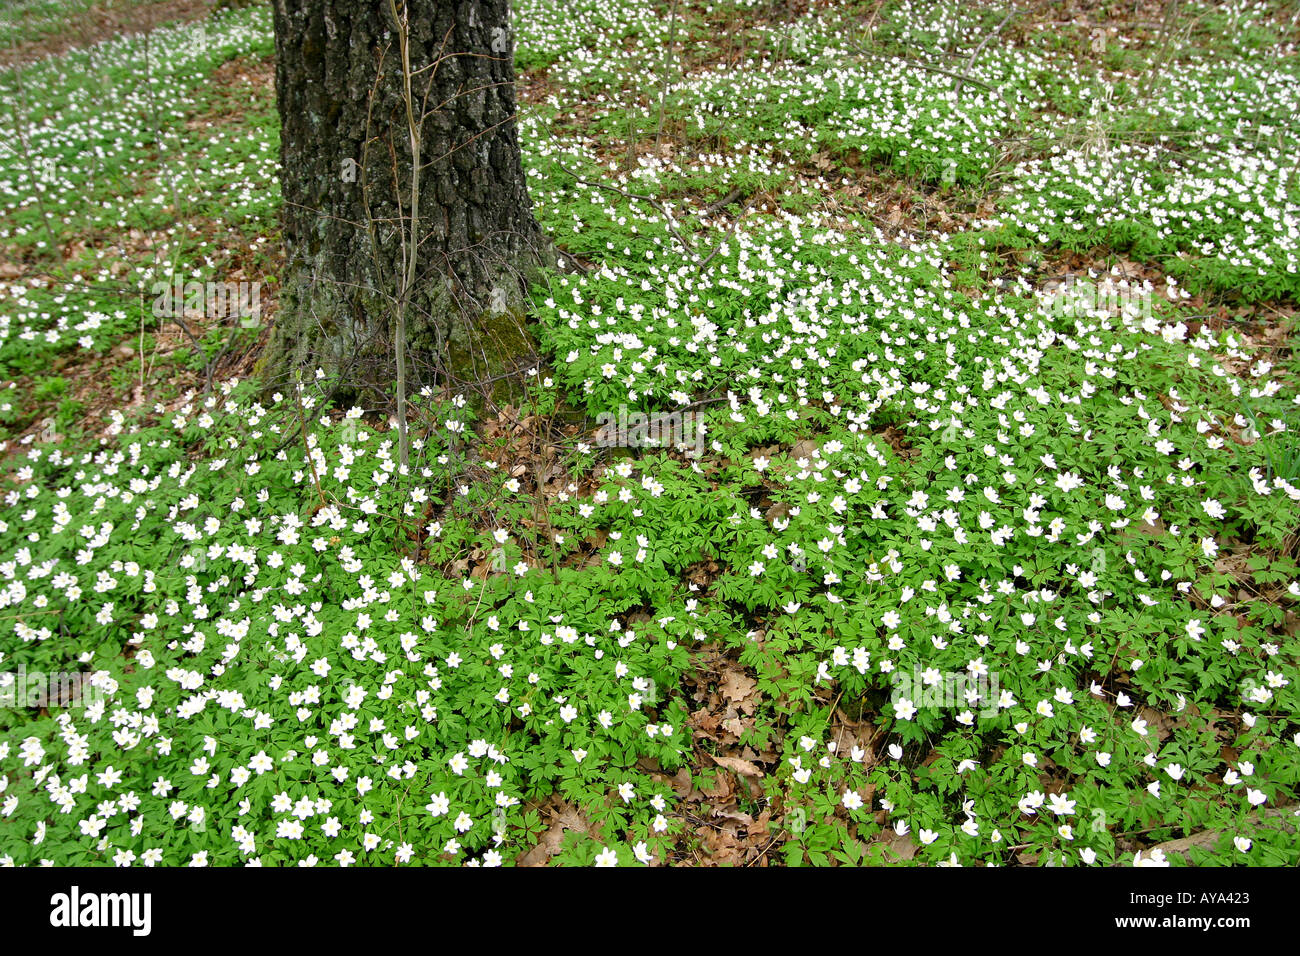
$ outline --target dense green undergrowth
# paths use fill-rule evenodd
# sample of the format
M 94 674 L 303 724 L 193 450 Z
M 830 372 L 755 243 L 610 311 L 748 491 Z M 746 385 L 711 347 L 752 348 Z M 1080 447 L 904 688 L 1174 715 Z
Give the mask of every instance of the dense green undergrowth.
M 720 4 L 682 19 L 682 34 L 721 44 L 710 17 L 741 18 L 746 46 L 685 67 L 666 59 L 666 8 L 530 0 L 519 13 L 518 65 L 538 89 L 520 119 L 537 218 L 581 268 L 534 289 L 534 333 L 546 356 L 508 420 L 541 426 L 569 415 L 675 415 L 677 447 L 613 452 L 580 434 L 541 463 L 460 397 L 423 395 L 411 465 L 398 465 L 395 435 L 361 410 L 327 409 L 313 380 L 267 399 L 256 382 L 229 382 L 165 405 L 137 400 L 76 441 L 8 440 L 0 531 L 0 693 L 44 685 L 34 675 L 79 675 L 47 698 L 0 705 L 0 861 L 22 865 L 670 863 L 694 858 L 700 806 L 730 773 L 751 780 L 729 812 L 766 820 L 764 859 L 791 864 L 1293 864 L 1300 747 L 1294 602 L 1300 597 L 1296 390 L 1288 347 L 1259 324 L 1213 321 L 1195 294 L 1288 307 L 1295 295 L 1294 67 L 1281 55 L 1294 43 L 1266 5 L 1231 4 L 1236 48 L 1198 26 L 1159 64 L 1155 37 L 1091 58 L 1086 36 L 1008 26 L 1006 40 L 979 46 L 1000 18 L 959 4 L 890 3 L 875 33 L 854 5 L 773 23 L 764 4 Z M 4 160 L 5 258 L 34 268 L 52 243 L 87 237 L 81 276 L 138 290 L 161 274 L 221 275 L 220 237 L 273 229 L 274 121 L 262 98 L 234 126 L 189 128 L 212 107 L 210 76 L 225 61 L 269 53 L 268 16 L 256 10 L 174 30 L 175 44 L 121 40 L 94 54 L 127 77 L 142 68 L 175 87 L 161 140 L 95 132 L 74 52 L 25 73 L 27 148 L 77 170 L 36 196 L 26 161 Z M 11 376 L 38 374 L 54 356 L 102 352 L 138 330 L 142 316 L 80 281 L 30 272 L 0 288 L 0 362 Z M 929 233 L 889 205 L 910 192 L 951 206 L 956 227 Z M 1051 278 L 1008 266 L 1009 256 L 1060 257 L 1093 254 L 1097 267 Z M 729 715 L 708 713 L 715 661 L 726 660 Z M 186 209 L 226 229 L 168 233 L 183 192 Z M 1187 856 L 1160 851 L 1162 841 L 1207 832 Z M 158 241 L 131 251 L 111 243 L 132 226 Z M 127 98 L 112 123 L 136 123 L 148 100 Z M 128 179 L 146 199 L 122 208 L 113 198 Z M 1140 262 L 1151 279 L 1105 268 L 1119 258 Z M 103 188 L 83 209 L 68 193 Z M 25 395 L 4 412 L 21 423 Z

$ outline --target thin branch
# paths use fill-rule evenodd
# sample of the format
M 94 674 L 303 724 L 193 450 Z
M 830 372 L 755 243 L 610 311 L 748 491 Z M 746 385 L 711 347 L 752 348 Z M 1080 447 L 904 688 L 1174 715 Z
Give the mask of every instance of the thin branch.
M 557 160 L 556 165 L 581 184 L 596 188 L 603 189 L 618 194 L 632 200 L 642 201 L 648 203 L 654 207 L 664 216 L 667 227 L 676 240 L 689 250 L 694 250 L 693 244 L 679 232 L 673 224 L 670 214 L 664 205 L 652 197 L 631 193 L 618 187 L 585 179 Z
M 963 73 L 968 75 L 975 62 L 988 43 L 998 35 L 1009 21 L 1016 15 L 1017 12 L 1013 6 L 1010 11 L 979 44 L 971 55 L 966 64 Z M 955 91 L 959 93 L 966 78 L 958 80 Z

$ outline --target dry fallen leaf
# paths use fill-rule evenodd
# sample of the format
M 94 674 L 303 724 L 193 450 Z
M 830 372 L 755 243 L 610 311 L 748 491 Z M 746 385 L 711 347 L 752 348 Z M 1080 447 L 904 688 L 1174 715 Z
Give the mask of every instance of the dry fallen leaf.
M 821 442 L 815 439 L 805 439 L 795 444 L 792 448 L 790 453 L 792 458 L 796 460 L 803 458 L 812 458 L 815 452 L 820 448 Z
M 746 675 L 741 671 L 732 669 L 728 671 L 724 677 L 719 688 L 722 694 L 733 703 L 741 702 L 752 694 L 756 685 L 756 681 Z
M 735 757 L 710 755 L 712 760 L 720 766 L 745 776 L 754 777 L 761 777 L 764 773 L 758 766 L 750 761 Z
M 544 832 L 535 846 L 516 860 L 519 866 L 544 866 L 549 859 L 560 852 L 566 830 L 586 834 L 590 829 L 590 824 L 577 808 L 567 804 L 561 804 L 552 813 L 552 822 L 548 830 Z

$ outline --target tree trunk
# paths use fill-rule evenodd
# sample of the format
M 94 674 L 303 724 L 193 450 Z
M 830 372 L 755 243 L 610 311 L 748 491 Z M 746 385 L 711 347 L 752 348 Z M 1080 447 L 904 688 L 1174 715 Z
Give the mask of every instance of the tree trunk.
M 320 368 L 347 393 L 372 386 L 387 391 L 397 368 L 395 334 L 404 326 L 416 381 L 481 365 L 484 317 L 518 315 L 529 276 L 550 254 L 532 214 L 524 178 L 515 123 L 513 45 L 507 0 L 274 0 L 277 96 L 282 134 L 283 235 L 289 259 L 276 324 L 260 369 L 269 382 L 300 368 L 306 377 Z

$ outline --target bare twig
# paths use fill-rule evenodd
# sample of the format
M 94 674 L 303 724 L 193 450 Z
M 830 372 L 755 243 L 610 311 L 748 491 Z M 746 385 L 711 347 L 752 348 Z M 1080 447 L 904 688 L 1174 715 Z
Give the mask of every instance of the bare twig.
M 585 179 L 556 159 L 556 164 L 565 172 L 581 184 L 609 191 L 620 195 L 632 200 L 643 201 L 653 206 L 664 216 L 667 227 L 675 239 L 688 250 L 694 250 L 694 245 L 677 230 L 672 221 L 672 217 L 664 205 L 652 197 L 632 193 L 615 186 Z
M 403 470 L 409 466 L 409 437 L 407 415 L 407 394 L 406 344 L 407 316 L 411 294 L 415 285 L 419 240 L 421 161 L 421 129 L 415 118 L 409 44 L 410 38 L 409 11 L 404 5 L 400 17 L 395 0 L 389 0 L 389 11 L 396 24 L 400 51 L 403 86 L 403 101 L 406 113 L 411 161 L 409 242 L 404 245 L 405 262 L 398 297 L 394 335 L 396 362 L 397 415 L 399 435 L 399 460 Z
M 670 23 L 662 70 L 657 128 L 655 143 L 655 155 L 659 155 L 664 127 L 665 111 L 668 88 L 670 84 L 669 75 L 669 68 L 671 64 L 677 26 L 677 0 L 672 0 L 669 13 Z
M 984 39 L 980 42 L 967 61 L 962 74 L 969 74 L 975 62 L 990 41 L 996 37 L 1010 20 L 1018 13 L 1013 7 L 1007 14 Z M 967 77 L 958 80 L 954 91 L 960 93 L 961 88 Z

